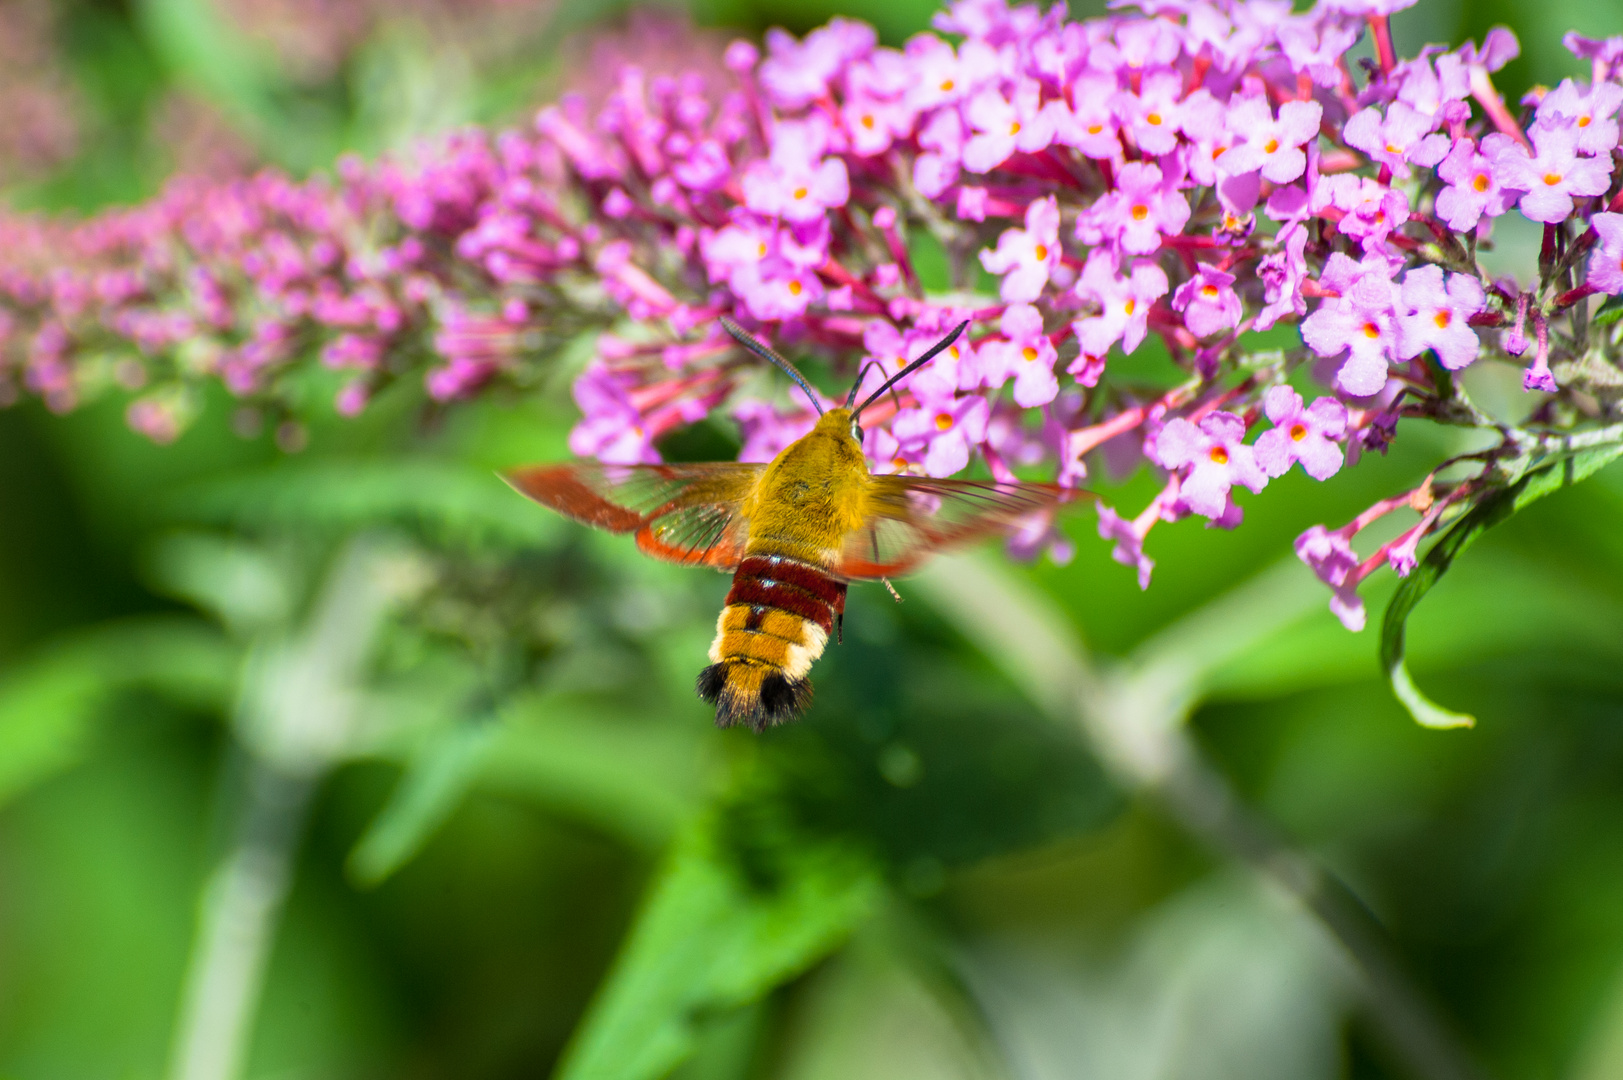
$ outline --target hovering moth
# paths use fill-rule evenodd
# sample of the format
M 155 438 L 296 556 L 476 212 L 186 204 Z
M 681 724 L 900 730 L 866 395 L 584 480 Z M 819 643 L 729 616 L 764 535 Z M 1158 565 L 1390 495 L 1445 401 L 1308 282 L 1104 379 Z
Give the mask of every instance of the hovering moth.
M 742 346 L 778 367 L 802 388 L 821 417 L 814 428 L 766 464 L 729 462 L 658 465 L 617 465 L 581 462 L 515 468 L 502 475 L 518 492 L 576 521 L 617 534 L 633 533 L 639 550 L 662 561 L 711 567 L 734 576 L 696 693 L 715 708 L 717 726 L 746 725 L 757 731 L 798 718 L 811 699 L 810 667 L 820 657 L 831 634 L 841 640 L 847 587 L 852 581 L 884 581 L 910 572 L 932 554 L 1015 529 L 1070 498 L 1073 492 L 1052 484 L 943 479 L 871 473 L 862 449 L 861 414 L 895 384 L 951 345 L 969 325 L 965 321 L 853 409 L 862 374 L 841 407 L 824 411 L 810 385 L 789 361 L 723 316 L 723 326 Z

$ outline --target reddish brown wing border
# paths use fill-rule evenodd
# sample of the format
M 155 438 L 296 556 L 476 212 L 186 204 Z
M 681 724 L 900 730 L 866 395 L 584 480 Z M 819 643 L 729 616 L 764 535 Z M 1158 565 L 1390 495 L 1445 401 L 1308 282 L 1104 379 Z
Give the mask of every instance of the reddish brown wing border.
M 897 577 L 915 570 L 930 555 L 1022 528 L 1036 514 L 1049 513 L 1085 493 L 1052 484 L 882 476 L 874 478 L 869 522 L 850 537 L 836 572 L 851 580 Z
M 501 474 L 519 493 L 574 520 L 618 534 L 636 532 L 637 547 L 654 558 L 689 565 L 707 565 L 723 569 L 733 568 L 742 560 L 746 526 L 740 506 L 764 468 L 760 464 L 716 463 L 673 465 L 606 465 L 592 461 L 516 468 Z

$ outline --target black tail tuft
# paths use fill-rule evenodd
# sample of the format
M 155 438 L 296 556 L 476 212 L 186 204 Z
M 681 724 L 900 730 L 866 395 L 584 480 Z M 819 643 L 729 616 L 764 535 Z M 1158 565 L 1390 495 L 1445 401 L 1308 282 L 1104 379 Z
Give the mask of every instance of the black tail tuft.
M 699 698 L 709 704 L 716 704 L 727 682 L 727 665 L 723 663 L 715 663 L 705 668 L 699 675 L 696 682 L 696 691 Z
M 777 671 L 746 662 L 724 661 L 705 668 L 696 680 L 696 691 L 700 699 L 716 706 L 716 722 L 718 727 L 747 726 L 758 732 L 796 719 L 811 701 L 812 684 L 806 679 L 792 680 Z
M 757 730 L 761 730 L 764 726 L 782 723 L 795 719 L 809 705 L 812 695 L 812 684 L 806 679 L 792 680 L 779 673 L 774 672 L 766 677 L 762 683 L 759 695 L 759 711 L 766 722 L 757 725 Z

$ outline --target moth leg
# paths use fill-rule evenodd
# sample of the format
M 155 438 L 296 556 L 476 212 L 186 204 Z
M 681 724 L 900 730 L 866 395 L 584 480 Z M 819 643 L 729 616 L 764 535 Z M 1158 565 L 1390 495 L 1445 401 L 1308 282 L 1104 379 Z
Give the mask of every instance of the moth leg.
M 881 582 L 896 602 L 900 603 L 904 600 L 895 589 L 887 578 L 879 578 Z

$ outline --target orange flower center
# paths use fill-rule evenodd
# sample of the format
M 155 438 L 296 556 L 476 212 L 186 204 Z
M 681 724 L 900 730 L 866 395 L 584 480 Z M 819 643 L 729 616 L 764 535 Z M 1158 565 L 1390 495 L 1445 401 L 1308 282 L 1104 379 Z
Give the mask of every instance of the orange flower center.
M 1212 462 L 1219 465 L 1226 465 L 1229 460 L 1229 455 L 1225 448 L 1221 446 L 1213 446 L 1209 452 L 1209 457 Z
M 909 463 L 904 459 L 898 456 L 893 459 L 892 463 L 893 469 L 899 472 L 907 468 Z
M 1219 290 L 1215 285 L 1207 284 L 1200 289 L 1201 295 L 1206 299 L 1211 300 L 1216 299 L 1219 295 Z
M 1378 326 L 1372 322 L 1366 322 L 1363 328 L 1364 334 L 1371 339 L 1377 339 L 1380 335 L 1380 331 Z
M 870 130 L 874 128 L 876 123 L 875 118 L 871 115 L 863 115 L 860 122 L 863 127 Z
M 1402 154 L 1402 148 L 1397 146 L 1389 142 L 1385 146 L 1386 152 L 1394 154 Z
M 767 254 L 768 250 L 767 244 L 765 242 L 761 242 L 758 246 L 758 258 L 765 258 Z
M 1544 175 L 1543 180 L 1548 186 L 1556 186 L 1562 181 L 1562 175 L 1552 172 Z
M 1034 249 L 1034 256 L 1039 261 L 1046 261 L 1049 254 L 1048 248 L 1043 244 L 1037 244 Z
M 954 425 L 954 418 L 948 413 L 943 412 L 937 414 L 934 422 L 938 430 L 943 432 L 951 430 Z
M 1577 126 L 1581 128 L 1584 128 L 1590 125 L 1591 121 L 1591 117 L 1586 115 L 1579 118 Z
M 1022 356 L 1028 362 L 1033 362 L 1037 360 L 1039 355 L 1038 350 L 1031 346 L 1026 346 L 1022 351 Z
M 1088 125 L 1087 132 L 1092 135 L 1097 135 L 1101 133 L 1103 129 L 1103 125 L 1096 123 Z
M 788 290 L 792 296 L 799 296 L 803 291 L 803 286 L 801 282 L 797 280 L 791 280 L 788 285 Z
M 1272 154 L 1278 151 L 1280 144 L 1277 139 L 1270 139 L 1264 146 L 1264 152 L 1268 154 Z
M 1452 320 L 1452 311 L 1448 309 L 1442 309 L 1437 312 L 1434 317 L 1434 321 L 1439 329 L 1446 329 L 1450 324 Z
M 1010 123 L 1009 135 L 1013 136 L 1018 135 L 1021 130 L 1021 124 L 1017 121 Z
M 795 189 L 792 196 L 797 200 L 806 198 L 809 194 L 809 190 L 803 186 Z
M 1125 302 L 1124 309 L 1125 313 L 1130 316 L 1133 315 L 1136 307 L 1136 301 L 1133 299 L 1129 299 Z
M 942 81 L 940 85 L 940 90 L 943 92 L 949 92 L 953 90 L 955 85 L 955 81 L 949 78 Z
M 1491 179 L 1487 173 L 1478 173 L 1474 179 L 1473 186 L 1478 192 L 1485 192 L 1491 187 Z
M 1158 126 L 1162 124 L 1162 118 L 1160 114 L 1156 112 L 1151 112 L 1146 117 L 1146 121 L 1153 126 Z
M 1148 215 L 1148 207 L 1141 204 L 1132 206 L 1131 215 L 1135 221 L 1142 221 L 1146 219 Z
M 1306 436 L 1308 432 L 1307 428 L 1299 422 L 1292 425 L 1289 429 L 1289 437 L 1294 441 L 1302 441 Z

